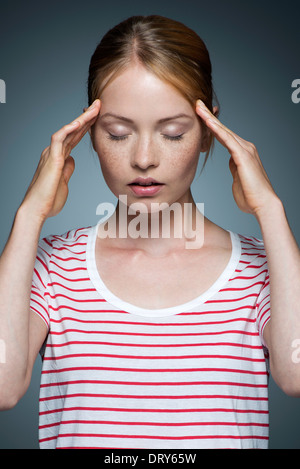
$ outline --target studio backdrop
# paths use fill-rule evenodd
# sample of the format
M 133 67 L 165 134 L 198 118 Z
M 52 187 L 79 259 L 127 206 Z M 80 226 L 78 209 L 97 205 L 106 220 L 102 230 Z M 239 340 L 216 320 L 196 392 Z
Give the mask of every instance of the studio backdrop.
M 49 145 L 51 134 L 80 114 L 87 103 L 87 82 L 89 59 L 101 38 L 112 26 L 133 15 L 159 14 L 180 21 L 196 31 L 206 44 L 210 53 L 213 69 L 213 82 L 220 105 L 220 120 L 241 137 L 255 144 L 263 164 L 276 192 L 283 202 L 290 225 L 299 245 L 300 239 L 299 200 L 300 150 L 299 136 L 300 122 L 300 67 L 299 60 L 300 30 L 299 26 L 300 4 L 296 2 L 214 0 L 160 1 L 116 0 L 109 2 L 103 0 L 65 1 L 52 0 L 51 2 L 25 1 L 1 1 L 0 54 L 0 192 L 1 214 L 0 247 L 2 251 L 8 237 L 14 217 L 34 173 L 42 150 Z M 96 224 L 99 218 L 95 210 L 100 202 L 117 203 L 104 182 L 97 157 L 93 150 L 88 133 L 71 154 L 75 160 L 75 171 L 69 183 L 69 196 L 65 207 L 57 216 L 46 221 L 40 236 L 63 233 L 70 229 Z M 262 237 L 256 218 L 239 211 L 232 195 L 232 177 L 228 166 L 229 154 L 218 142 L 201 176 L 202 158 L 192 188 L 195 201 L 204 204 L 205 215 L 223 228 L 247 235 Z M 41 361 L 40 356 L 36 362 L 30 386 L 26 394 L 14 409 L 0 413 L 0 448 L 38 448 L 38 408 Z M 300 399 L 286 396 L 270 378 L 270 448 L 300 449 Z

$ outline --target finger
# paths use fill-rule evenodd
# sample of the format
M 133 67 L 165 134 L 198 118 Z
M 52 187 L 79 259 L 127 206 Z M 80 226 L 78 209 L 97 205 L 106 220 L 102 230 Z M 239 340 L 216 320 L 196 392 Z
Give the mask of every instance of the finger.
M 232 155 L 229 160 L 229 168 L 231 173 L 234 179 L 236 177 L 237 173 L 237 167 L 234 161 Z
M 75 163 L 74 159 L 70 154 L 66 159 L 64 168 L 63 169 L 63 173 L 65 181 L 68 185 L 68 183 L 74 171 L 75 167 Z
M 215 122 L 209 119 L 208 118 L 207 125 L 214 134 L 216 138 L 221 144 L 227 148 L 231 155 L 238 156 L 241 152 L 241 151 L 245 150 L 241 144 L 235 139 L 233 135 L 221 126 Z
M 213 132 L 218 139 L 217 131 L 223 129 L 223 138 L 225 136 L 224 132 L 227 132 L 232 138 L 236 140 L 243 149 L 248 150 L 250 149 L 251 144 L 239 136 L 219 121 L 209 110 L 201 100 L 197 100 L 196 106 L 196 110 L 198 114 L 203 119 L 205 123 Z M 226 141 L 231 141 L 227 137 Z
M 101 105 L 100 100 L 96 100 L 83 114 L 76 119 L 79 123 L 79 125 L 72 134 L 69 134 L 65 142 L 68 145 L 70 145 L 70 149 L 72 149 L 76 146 L 86 133 L 93 124 L 94 124 L 98 117 Z
M 200 115 L 204 121 L 208 121 L 206 120 L 210 119 L 214 122 L 218 123 L 225 129 L 229 132 L 233 134 L 234 133 L 217 119 L 216 115 L 213 114 L 201 100 L 197 100 L 196 103 L 196 111 L 198 115 Z
M 81 139 L 88 129 L 90 125 L 94 123 L 97 118 L 100 109 L 99 100 L 96 100 L 85 113 L 82 114 L 72 122 L 64 126 L 52 135 L 51 140 L 51 155 L 58 158 L 63 152 L 65 157 L 67 157 L 71 151 Z M 64 147 L 65 145 L 67 152 L 63 151 Z
M 91 126 L 96 122 L 98 116 L 97 115 L 90 121 L 89 121 L 84 125 L 77 129 L 77 132 L 75 132 L 67 137 L 64 144 L 66 151 L 70 153 L 72 150 L 80 141 L 88 131 Z
M 97 116 L 100 110 L 101 105 L 101 101 L 98 99 L 96 99 L 89 108 L 88 108 L 74 121 L 78 121 L 82 127 L 88 123 Z
M 212 113 L 211 112 L 201 100 L 197 100 L 196 106 L 196 110 L 198 114 L 205 122 L 209 119 L 213 122 L 220 125 L 222 128 L 228 132 L 241 143 L 243 142 L 248 143 L 240 137 L 227 127 Z
M 75 135 L 85 132 L 85 130 L 91 123 L 91 122 L 95 120 L 98 114 L 100 109 L 99 104 L 99 100 L 96 100 L 88 109 L 86 112 L 82 114 L 69 124 L 66 125 L 56 133 L 58 138 L 62 140 L 68 139 L 69 140 Z

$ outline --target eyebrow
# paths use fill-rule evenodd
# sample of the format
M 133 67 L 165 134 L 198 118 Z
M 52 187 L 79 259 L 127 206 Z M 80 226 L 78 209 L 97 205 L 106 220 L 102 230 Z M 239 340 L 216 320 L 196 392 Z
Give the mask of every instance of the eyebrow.
M 114 114 L 110 113 L 105 113 L 104 115 L 100 116 L 100 119 L 103 119 L 107 117 L 113 117 L 119 120 L 121 120 L 129 123 L 134 124 L 134 121 L 128 118 Z M 186 114 L 182 113 L 176 115 L 164 118 L 161 119 L 157 121 L 160 124 L 168 121 L 173 120 L 184 117 L 191 119 L 192 119 L 192 117 Z

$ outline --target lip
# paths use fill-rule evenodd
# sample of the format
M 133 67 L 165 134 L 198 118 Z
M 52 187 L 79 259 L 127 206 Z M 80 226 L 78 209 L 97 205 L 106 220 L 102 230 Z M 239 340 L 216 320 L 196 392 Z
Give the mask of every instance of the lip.
M 157 184 L 161 184 L 160 182 L 150 177 L 146 178 L 139 177 L 135 179 L 130 183 L 128 184 L 150 184 L 152 183 Z
M 161 191 L 164 185 L 164 184 L 159 182 L 152 178 L 145 178 L 139 177 L 135 179 L 130 183 L 128 185 L 135 195 L 141 196 L 143 197 L 148 196 L 152 196 L 156 194 L 160 191 Z

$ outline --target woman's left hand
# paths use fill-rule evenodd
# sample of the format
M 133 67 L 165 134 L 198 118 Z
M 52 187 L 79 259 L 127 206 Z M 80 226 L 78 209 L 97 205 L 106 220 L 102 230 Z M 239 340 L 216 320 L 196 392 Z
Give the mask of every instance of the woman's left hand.
M 252 214 L 257 218 L 262 211 L 268 210 L 269 205 L 274 200 L 278 198 L 264 169 L 260 159 L 255 145 L 243 139 L 222 124 L 209 110 L 201 100 L 197 100 L 196 105 L 196 112 L 221 144 L 228 150 L 231 156 L 229 160 L 229 166 L 233 179 L 233 183 L 232 188 L 233 196 L 239 208 L 244 212 Z

